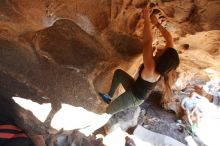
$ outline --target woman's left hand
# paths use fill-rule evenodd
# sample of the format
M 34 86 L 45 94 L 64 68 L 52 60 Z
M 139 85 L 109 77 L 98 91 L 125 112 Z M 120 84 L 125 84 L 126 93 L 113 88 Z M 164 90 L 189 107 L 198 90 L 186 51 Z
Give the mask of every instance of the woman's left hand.
M 157 25 L 159 23 L 157 17 L 153 14 L 150 16 L 152 24 Z
M 150 10 L 148 8 L 144 8 L 143 10 L 143 14 L 144 18 L 149 18 L 150 14 Z

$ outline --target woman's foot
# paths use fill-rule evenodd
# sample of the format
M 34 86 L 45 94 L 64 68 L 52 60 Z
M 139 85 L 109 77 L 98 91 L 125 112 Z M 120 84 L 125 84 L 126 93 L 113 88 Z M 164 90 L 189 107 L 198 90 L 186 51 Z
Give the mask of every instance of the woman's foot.
M 98 95 L 99 93 L 99 97 L 100 95 L 104 101 L 105 102 L 108 104 L 110 104 L 111 100 L 111 98 L 108 94 L 100 93 L 99 91 Z

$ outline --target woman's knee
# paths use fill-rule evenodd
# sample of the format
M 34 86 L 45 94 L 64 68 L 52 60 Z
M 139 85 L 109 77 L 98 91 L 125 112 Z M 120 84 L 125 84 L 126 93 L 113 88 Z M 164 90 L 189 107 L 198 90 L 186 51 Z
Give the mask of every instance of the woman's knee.
M 115 69 L 115 74 L 120 75 L 124 74 L 124 71 L 121 69 L 117 69 L 116 71 Z
M 118 70 L 115 70 L 114 74 L 114 78 L 115 78 L 119 79 L 123 77 L 124 71 L 120 69 L 116 69 Z

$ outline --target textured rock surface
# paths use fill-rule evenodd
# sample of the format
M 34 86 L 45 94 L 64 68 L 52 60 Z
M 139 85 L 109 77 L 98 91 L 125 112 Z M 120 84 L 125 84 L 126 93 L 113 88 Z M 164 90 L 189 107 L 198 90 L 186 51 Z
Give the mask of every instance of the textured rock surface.
M 139 117 L 142 114 L 141 111 L 140 107 L 137 108 L 135 108 L 127 109 L 117 114 L 113 115 L 106 125 L 105 127 L 108 131 L 109 133 L 112 132 L 119 127 L 124 131 L 130 130 L 129 129 L 130 127 L 134 127 L 142 122 L 138 121 Z
M 130 74 L 134 76 L 137 71 L 137 67 L 142 61 L 141 55 L 142 49 L 141 43 L 142 27 L 141 10 L 147 5 L 147 0 L 95 0 L 91 1 L 85 0 L 60 0 L 56 1 L 50 0 L 22 0 L 18 1 L 14 0 L 0 0 L 0 93 L 9 96 L 18 96 L 31 99 L 40 103 L 47 102 L 52 102 L 55 107 L 59 108 L 59 103 L 63 102 L 76 106 L 80 106 L 88 110 L 98 113 L 104 112 L 105 106 L 99 99 L 95 91 L 107 91 L 111 80 L 113 71 L 117 68 L 121 68 L 125 70 Z M 187 0 L 183 1 L 179 0 L 161 0 L 159 5 L 167 17 L 167 21 L 163 24 L 171 32 L 174 37 L 175 45 L 181 57 L 181 64 L 176 73 L 170 75 L 174 79 L 174 83 L 178 77 L 176 84 L 172 87 L 178 91 L 184 89 L 186 85 L 198 81 L 205 82 L 214 77 L 219 76 L 220 49 L 220 8 L 220 2 L 217 0 Z M 159 32 L 155 29 L 154 34 L 154 46 L 158 48 L 163 41 Z M 214 73 L 207 73 L 207 68 L 218 71 Z M 172 104 L 174 99 L 169 98 L 169 102 Z M 162 86 L 157 86 L 161 90 Z M 119 90 L 117 94 L 123 91 Z

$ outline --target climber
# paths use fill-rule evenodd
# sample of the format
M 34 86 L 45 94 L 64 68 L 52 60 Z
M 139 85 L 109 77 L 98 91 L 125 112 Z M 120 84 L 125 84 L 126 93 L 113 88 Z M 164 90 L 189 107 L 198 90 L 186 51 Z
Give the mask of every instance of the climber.
M 145 20 L 143 34 L 143 64 L 140 68 L 139 73 L 139 77 L 135 80 L 125 72 L 121 69 L 117 69 L 114 74 L 110 90 L 108 94 L 100 93 L 99 94 L 105 102 L 109 104 L 109 105 L 105 113 L 99 116 L 96 120 L 92 122 L 90 126 L 84 129 L 79 130 L 87 135 L 106 124 L 112 115 L 123 110 L 127 108 L 138 106 L 148 97 L 149 93 L 153 90 L 157 83 L 162 77 L 166 78 L 165 80 L 167 87 L 168 85 L 167 75 L 171 70 L 175 70 L 179 64 L 179 57 L 177 51 L 173 47 L 173 40 L 171 35 L 158 21 L 155 15 L 153 13 L 150 18 L 150 9 L 145 8 L 143 12 L 144 20 Z M 154 52 L 153 51 L 152 42 L 153 40 L 151 31 L 151 23 L 159 29 L 166 41 L 166 46 L 161 50 L 157 50 L 155 55 L 153 56 Z M 115 100 L 111 102 L 111 98 L 120 83 L 122 84 L 126 91 L 118 97 Z M 150 19 L 152 20 L 150 24 Z
M 126 108 L 133 107 L 140 105 L 147 98 L 150 93 L 154 88 L 159 80 L 163 77 L 165 78 L 165 84 L 169 87 L 167 74 L 172 70 L 174 70 L 178 67 L 179 63 L 179 57 L 177 51 L 173 47 L 173 40 L 171 35 L 159 22 L 156 16 L 153 13 L 150 17 L 150 11 L 147 7 L 143 12 L 143 15 L 145 20 L 143 34 L 143 63 L 139 71 L 139 76 L 136 81 L 129 75 L 121 69 L 117 69 L 114 73 L 112 82 L 110 90 L 107 94 L 99 93 L 99 94 L 105 102 L 109 104 L 107 109 L 107 113 L 114 114 Z M 157 50 L 153 52 L 152 42 L 153 40 L 152 36 L 151 27 L 151 23 L 159 29 L 166 41 L 166 45 L 163 49 Z M 118 97 L 111 103 L 111 99 L 120 82 L 126 91 Z

